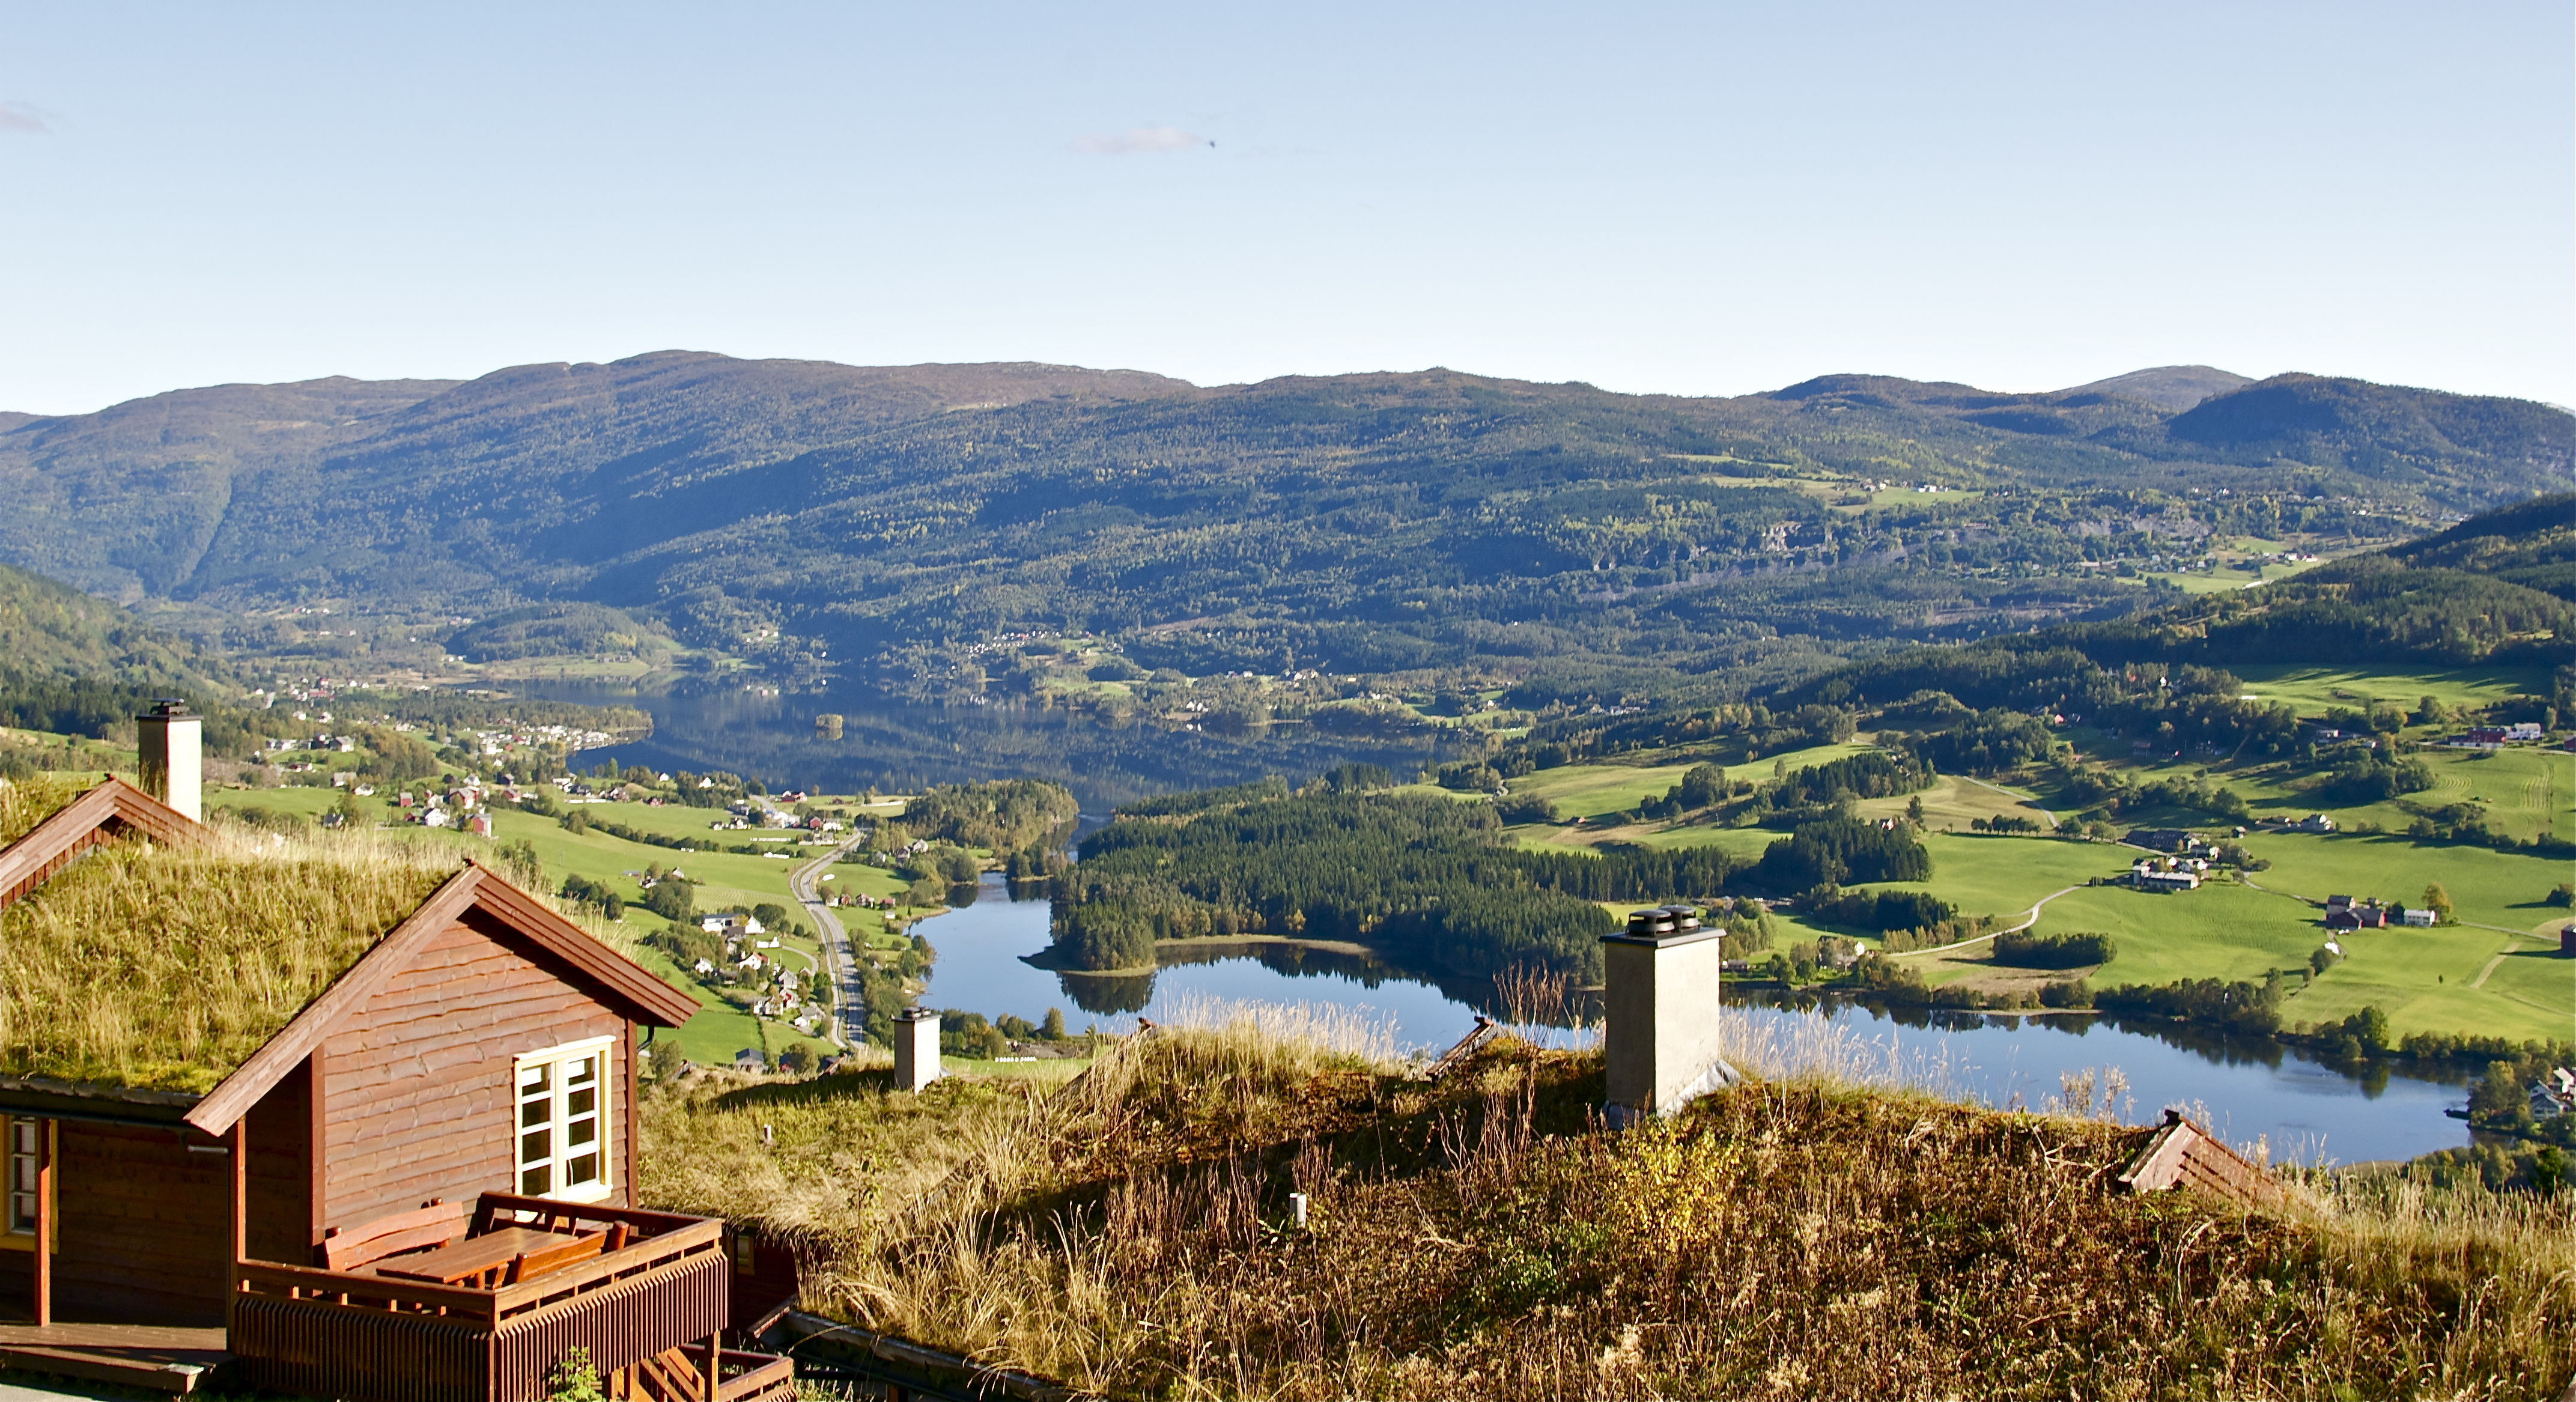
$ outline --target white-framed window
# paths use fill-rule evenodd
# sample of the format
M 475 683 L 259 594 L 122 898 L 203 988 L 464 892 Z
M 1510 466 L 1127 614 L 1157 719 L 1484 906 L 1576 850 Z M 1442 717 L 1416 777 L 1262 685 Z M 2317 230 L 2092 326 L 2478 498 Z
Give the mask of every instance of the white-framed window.
M 515 1071 L 517 1191 L 522 1195 L 595 1202 L 610 1195 L 613 1161 L 608 1089 L 614 1038 L 599 1038 L 517 1057 Z
M 38 1213 L 40 1141 L 44 1128 L 42 1120 L 14 1117 L 0 1120 L 6 1127 L 6 1230 L 13 1235 L 33 1236 L 36 1230 Z

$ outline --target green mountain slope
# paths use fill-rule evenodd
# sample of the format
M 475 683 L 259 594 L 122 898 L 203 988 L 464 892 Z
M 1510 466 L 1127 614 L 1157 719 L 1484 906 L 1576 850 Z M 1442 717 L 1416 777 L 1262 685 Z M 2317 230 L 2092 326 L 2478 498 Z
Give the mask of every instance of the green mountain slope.
M 2203 595 L 2133 618 L 2050 627 L 1966 646 L 1911 649 L 1811 677 L 1781 693 L 1788 699 L 1885 706 L 1927 689 L 1977 697 L 1977 704 L 2048 705 L 2078 678 L 2135 663 L 2322 666 L 2422 664 L 2556 666 L 2562 696 L 2576 680 L 2576 601 L 2514 579 L 2567 568 L 2561 557 L 2576 557 L 2576 494 L 2557 494 L 2480 515 L 2435 536 L 2335 562 L 2258 588 Z
M 330 598 L 364 609 L 489 616 L 539 603 L 589 603 L 653 619 L 694 643 L 727 647 L 783 630 L 790 660 L 880 659 L 917 678 L 959 667 L 971 642 L 1023 627 L 1119 630 L 1149 666 L 1580 673 L 1594 691 L 1628 675 L 1814 669 L 1834 651 L 2122 617 L 2158 600 L 2106 577 L 2114 559 L 2178 557 L 2225 533 L 2388 539 L 2413 531 L 2405 519 L 2571 486 L 2569 416 L 2538 406 L 2286 376 L 2173 411 L 2164 406 L 2219 373 L 2185 366 L 2038 396 L 1848 374 L 1732 400 L 1634 396 L 1433 371 L 1202 388 L 1147 374 L 1022 365 L 867 368 L 668 352 L 604 365 L 521 366 L 463 384 L 326 382 L 197 390 L 0 431 L 0 557 L 114 597 L 167 597 L 234 609 Z
M 15 683 L 44 680 L 76 680 L 145 688 L 176 688 L 200 695 L 223 693 L 230 675 L 222 661 L 189 641 L 148 627 L 121 607 L 25 570 L 0 564 L 0 679 Z

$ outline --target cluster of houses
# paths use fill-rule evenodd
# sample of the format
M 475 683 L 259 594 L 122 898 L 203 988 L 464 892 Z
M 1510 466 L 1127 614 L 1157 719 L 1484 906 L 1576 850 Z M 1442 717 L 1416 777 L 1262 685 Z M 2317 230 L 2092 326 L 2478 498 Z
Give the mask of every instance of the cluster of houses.
M 2536 723 L 2518 723 L 2502 727 L 2475 727 L 2441 741 L 2444 746 L 2452 748 L 2494 750 L 2509 744 L 2539 743 L 2545 738 L 2544 728 Z
M 2205 880 L 2209 865 L 2205 858 L 2166 856 L 2141 858 L 2132 863 L 2130 882 L 2141 889 L 2166 892 L 2194 891 Z
M 2551 1119 L 2576 1112 L 2576 1069 L 2559 1067 L 2534 1081 L 2529 1094 L 2530 1111 L 2534 1119 Z
M 2303 817 L 2295 818 L 2275 816 L 2267 816 L 2259 820 L 2267 827 L 2276 826 L 2280 831 L 2322 834 L 2330 834 L 2338 830 L 2337 820 L 2325 813 L 2312 813 Z M 2240 837 L 2243 829 L 2238 829 Z
M 790 811 L 758 799 L 746 799 L 729 806 L 727 818 L 710 824 L 710 829 L 716 831 L 756 829 L 799 830 L 816 833 L 832 833 L 844 830 L 844 824 L 839 820 L 816 814 L 800 818 Z M 803 795 L 784 795 L 780 798 L 802 801 Z
M 756 917 L 739 911 L 701 916 L 701 930 L 725 938 L 725 960 L 744 982 L 771 989 L 757 997 L 750 1010 L 755 1016 L 782 1020 L 803 1028 L 823 1021 L 821 1012 L 809 1006 L 800 993 L 797 969 L 774 955 L 761 953 L 782 948 L 778 938 L 760 938 L 768 932 Z M 695 963 L 693 971 L 703 976 L 718 973 L 715 962 L 701 957 Z
M 325 733 L 306 739 L 287 737 L 273 737 L 262 740 L 262 750 L 272 753 L 307 751 L 330 753 L 352 753 L 358 748 L 353 737 Z
M 2322 924 L 2329 930 L 2349 930 L 2392 926 L 2431 927 L 2438 923 L 2438 913 L 2428 908 L 2413 909 L 2337 894 L 2328 897 Z
M 449 829 L 485 838 L 492 837 L 492 824 L 484 790 L 478 782 L 469 781 L 459 787 L 442 793 L 436 790 L 404 791 L 398 795 L 401 821 L 434 829 Z

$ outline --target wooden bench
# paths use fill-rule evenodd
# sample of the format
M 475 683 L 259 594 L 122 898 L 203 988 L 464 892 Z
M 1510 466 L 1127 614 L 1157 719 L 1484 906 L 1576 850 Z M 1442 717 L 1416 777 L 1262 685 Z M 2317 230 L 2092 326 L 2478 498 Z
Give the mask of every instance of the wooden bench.
M 315 1249 L 318 1264 L 332 1271 L 358 1270 L 387 1257 L 441 1246 L 466 1233 L 472 1210 L 465 1204 L 433 1199 L 417 1209 L 383 1217 L 348 1228 L 330 1228 Z
M 594 1233 L 568 1238 L 560 1244 L 519 1253 L 511 1262 L 502 1283 L 515 1284 L 526 1282 L 567 1266 L 598 1257 L 609 1248 L 610 1233 Z

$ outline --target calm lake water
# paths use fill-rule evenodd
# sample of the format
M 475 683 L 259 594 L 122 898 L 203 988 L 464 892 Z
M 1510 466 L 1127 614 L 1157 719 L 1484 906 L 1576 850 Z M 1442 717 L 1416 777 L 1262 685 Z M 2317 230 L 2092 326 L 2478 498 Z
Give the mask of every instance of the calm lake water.
M 1300 778 L 1352 759 L 1408 770 L 1433 755 L 1428 746 L 1338 737 L 1287 724 L 1240 736 L 1114 725 L 1065 711 L 904 703 L 863 688 L 782 697 L 707 685 L 660 688 L 552 682 L 525 686 L 529 694 L 570 701 L 640 706 L 656 718 L 650 740 L 582 755 L 582 761 L 728 771 L 811 788 L 905 790 L 944 780 L 1038 776 L 1067 784 L 1094 822 L 1117 803 L 1150 794 L 1239 782 L 1274 773 Z M 1909 1061 L 1939 1067 L 1948 1091 L 1995 1105 L 2040 1105 L 2059 1095 L 2061 1075 L 2116 1066 L 2128 1081 L 2126 1119 L 2153 1121 L 2167 1105 L 2186 1106 L 2238 1142 L 2264 1137 L 2276 1153 L 2346 1162 L 2404 1158 L 2469 1142 L 2466 1127 L 2441 1111 L 2466 1103 L 2466 1086 L 2378 1072 L 2360 1078 L 2265 1041 L 2219 1039 L 2159 1024 L 2121 1024 L 2106 1018 L 2033 1018 L 1879 1010 L 1840 1001 L 1739 1009 L 1743 1017 L 1781 1021 L 1825 1018 Z M 1055 1006 L 1072 1026 L 1119 1030 L 1203 998 L 1320 1004 L 1367 1010 L 1388 1019 L 1398 1046 L 1445 1046 L 1470 1029 L 1482 989 L 1438 987 L 1430 978 L 1369 959 L 1284 946 L 1211 946 L 1146 977 L 1105 979 L 1045 971 L 1023 961 L 1049 943 L 1044 899 L 1014 900 L 996 877 L 969 904 L 920 925 L 939 953 L 925 1005 L 1036 1019 Z M 811 718 L 826 711 L 847 717 L 840 740 L 821 738 Z
M 1878 1010 L 1837 999 L 1798 1007 L 1748 1005 L 1733 1014 L 1769 1022 L 1829 1018 L 1911 1066 L 1925 1067 L 1945 1092 L 1997 1106 L 2043 1106 L 2061 1095 L 2061 1076 L 2116 1067 L 2128 1081 L 2121 1118 L 2152 1123 L 2167 1105 L 2181 1106 L 2237 1142 L 2265 1138 L 2276 1157 L 2345 1162 L 2407 1158 L 2469 1142 L 2465 1125 L 2442 1111 L 2466 1103 L 2466 1086 L 2382 1073 L 2359 1078 L 2265 1040 L 2213 1038 L 2160 1024 L 2120 1024 L 2105 1018 L 2036 1018 Z M 1049 907 L 1041 895 L 1015 901 L 999 878 L 989 878 L 970 905 L 931 917 L 916 927 L 938 951 L 923 1005 L 1039 1020 L 1050 1006 L 1063 1010 L 1072 1029 L 1095 1023 L 1103 1032 L 1132 1030 L 1137 1016 L 1158 1020 L 1203 999 L 1322 1004 L 1369 1010 L 1389 1019 L 1398 1048 L 1446 1046 L 1471 1029 L 1477 1008 L 1421 977 L 1369 960 L 1272 945 L 1169 964 L 1150 976 L 1111 979 L 1046 971 L 1024 961 L 1047 946 Z
M 527 696 L 596 705 L 629 704 L 653 715 L 656 733 L 641 742 L 583 753 L 582 763 L 644 764 L 660 770 L 726 771 L 780 785 L 832 792 L 915 791 L 934 782 L 1037 777 L 1066 785 L 1087 814 L 1104 815 L 1117 804 L 1152 795 L 1252 781 L 1271 773 L 1305 779 L 1341 763 L 1365 760 L 1408 775 L 1436 754 L 1430 738 L 1378 739 L 1320 731 L 1301 723 L 1278 723 L 1239 734 L 1177 730 L 1150 722 L 1112 723 L 1086 713 L 1021 705 L 930 704 L 901 701 L 864 686 L 778 696 L 698 680 L 661 686 L 552 682 L 518 684 Z M 828 712 L 846 717 L 840 738 L 827 738 L 813 727 L 814 717 Z

